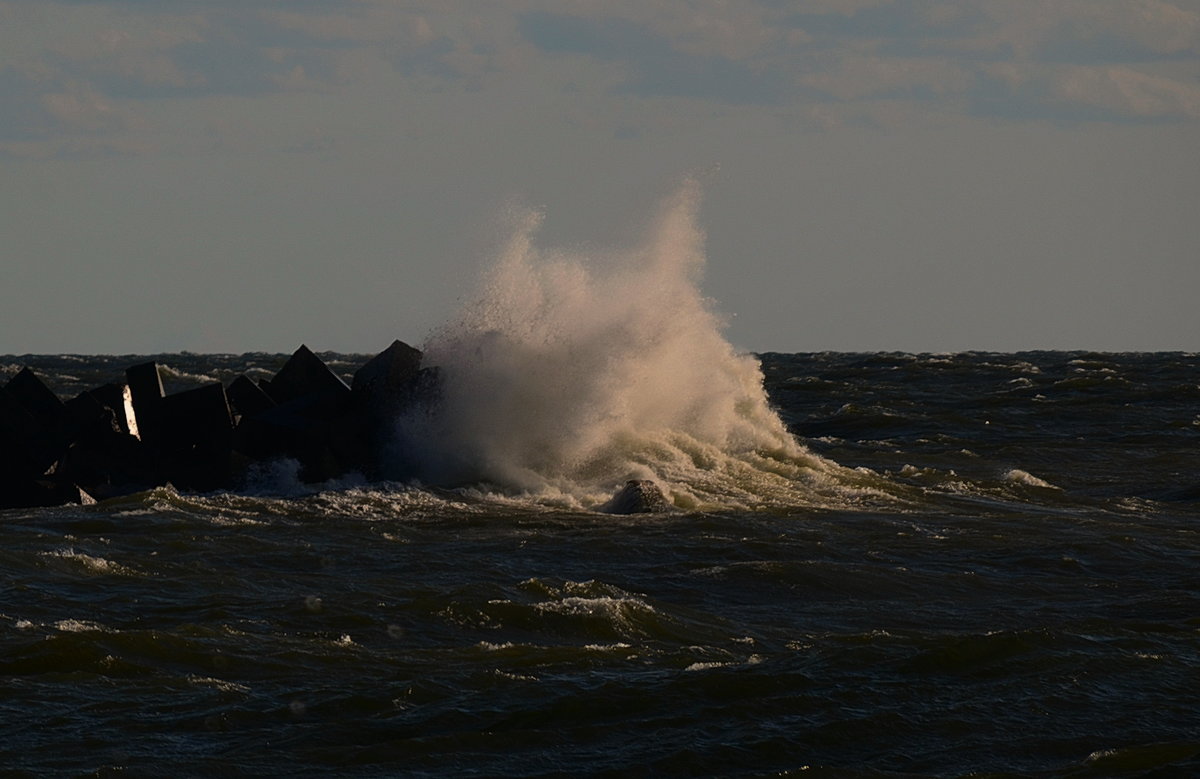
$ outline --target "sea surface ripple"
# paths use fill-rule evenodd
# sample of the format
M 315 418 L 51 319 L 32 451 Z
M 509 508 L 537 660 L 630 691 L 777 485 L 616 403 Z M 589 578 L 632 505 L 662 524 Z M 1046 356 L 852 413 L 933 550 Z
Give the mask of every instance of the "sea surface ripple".
M 0 512 L 0 762 L 6 776 L 488 776 L 1169 777 L 1200 776 L 1200 446 L 1200 357 L 1188 354 L 1018 353 L 1014 354 L 761 354 L 767 394 L 780 420 L 814 455 L 838 466 L 817 496 L 790 505 L 684 508 L 672 513 L 618 518 L 484 485 L 449 489 L 397 483 L 259 484 L 238 493 L 186 494 L 163 488 L 93 505 Z M 140 357 L 0 356 L 1 378 L 28 364 L 65 396 L 105 381 Z M 175 390 L 244 373 L 270 375 L 285 355 L 159 355 Z M 335 370 L 350 374 L 365 356 L 325 355 Z

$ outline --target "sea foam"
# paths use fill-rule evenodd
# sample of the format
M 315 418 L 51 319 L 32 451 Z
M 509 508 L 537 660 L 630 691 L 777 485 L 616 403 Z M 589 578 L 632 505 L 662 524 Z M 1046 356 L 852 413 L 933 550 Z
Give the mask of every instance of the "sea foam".
M 838 468 L 810 453 L 792 437 L 770 406 L 756 357 L 737 353 L 722 334 L 723 321 L 698 287 L 705 263 L 704 236 L 696 221 L 701 188 L 689 179 L 663 203 L 642 241 L 631 247 L 592 252 L 538 247 L 533 239 L 544 215 L 531 209 L 514 214 L 511 238 L 499 253 L 477 296 L 425 343 L 426 363 L 440 367 L 443 378 L 442 400 L 432 411 L 410 414 L 399 422 L 399 451 L 407 452 L 408 465 L 428 484 L 492 484 L 498 491 L 591 506 L 601 502 L 628 479 L 656 479 L 678 507 L 772 503 L 770 493 L 778 491 L 781 504 L 797 505 L 797 479 L 809 482 Z

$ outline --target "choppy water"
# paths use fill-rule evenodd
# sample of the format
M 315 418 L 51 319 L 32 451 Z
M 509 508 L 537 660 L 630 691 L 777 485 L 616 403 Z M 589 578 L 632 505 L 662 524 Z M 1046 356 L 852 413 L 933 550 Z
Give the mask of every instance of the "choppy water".
M 181 495 L 166 488 L 92 506 L 0 512 L 0 765 L 13 775 L 720 776 L 1194 776 L 1200 768 L 1200 356 L 1183 354 L 766 354 L 761 362 L 770 404 L 803 446 L 791 453 L 729 457 L 689 441 L 632 441 L 623 457 L 661 480 L 681 508 L 670 514 L 614 518 L 587 510 L 600 479 L 583 467 L 536 483 L 494 481 L 449 489 L 350 482 L 306 489 L 283 478 L 249 486 L 246 494 Z M 139 357 L 2 357 L 4 375 L 27 363 L 65 396 L 115 378 Z M 175 389 L 279 368 L 285 356 L 162 355 Z M 351 372 L 364 357 L 330 358 L 336 370 Z M 563 489 L 565 479 L 586 477 L 586 490 Z

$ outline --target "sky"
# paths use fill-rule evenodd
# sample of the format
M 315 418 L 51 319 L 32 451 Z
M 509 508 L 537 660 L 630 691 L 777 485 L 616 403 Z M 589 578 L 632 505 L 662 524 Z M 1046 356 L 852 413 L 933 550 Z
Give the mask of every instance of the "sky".
M 688 176 L 701 178 L 708 263 L 702 284 L 736 348 L 749 351 L 1200 350 L 1200 40 L 1200 0 L 555 0 L 0 0 L 0 354 L 288 351 L 304 343 L 317 350 L 374 353 L 398 338 L 418 345 L 470 297 L 481 270 L 504 242 L 503 213 L 517 203 L 544 211 L 539 246 L 606 249 L 636 243 L 661 202 Z

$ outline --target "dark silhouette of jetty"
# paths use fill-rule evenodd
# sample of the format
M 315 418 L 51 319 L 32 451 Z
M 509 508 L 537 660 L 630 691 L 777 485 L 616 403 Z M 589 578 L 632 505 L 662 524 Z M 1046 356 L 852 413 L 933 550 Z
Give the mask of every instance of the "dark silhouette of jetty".
M 358 369 L 349 385 L 303 344 L 271 379 L 255 381 L 242 374 L 227 386 L 218 382 L 174 394 L 165 394 L 156 362 L 130 366 L 123 381 L 87 390 L 64 402 L 27 366 L 0 388 L 0 509 L 92 502 L 168 484 L 180 489 L 200 492 L 242 487 L 253 464 L 286 457 L 299 463 L 299 476 L 305 483 L 319 483 L 355 472 L 373 480 L 397 475 L 384 473 L 386 448 L 393 445 L 389 422 L 412 407 L 435 402 L 440 384 L 436 368 L 422 367 L 422 352 L 398 340 Z

